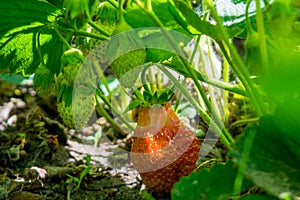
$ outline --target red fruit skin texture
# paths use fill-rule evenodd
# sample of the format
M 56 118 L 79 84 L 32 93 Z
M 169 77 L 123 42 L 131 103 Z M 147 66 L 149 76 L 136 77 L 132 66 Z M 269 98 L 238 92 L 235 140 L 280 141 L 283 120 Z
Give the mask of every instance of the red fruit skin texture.
M 181 177 L 189 175 L 196 167 L 196 162 L 199 155 L 200 145 L 194 132 L 184 125 L 180 120 L 169 103 L 168 104 L 151 107 L 141 107 L 138 114 L 137 127 L 134 133 L 131 154 L 132 161 L 135 167 L 140 174 L 143 182 L 147 188 L 151 189 L 156 192 L 163 193 L 169 193 L 172 189 L 174 184 L 179 181 Z

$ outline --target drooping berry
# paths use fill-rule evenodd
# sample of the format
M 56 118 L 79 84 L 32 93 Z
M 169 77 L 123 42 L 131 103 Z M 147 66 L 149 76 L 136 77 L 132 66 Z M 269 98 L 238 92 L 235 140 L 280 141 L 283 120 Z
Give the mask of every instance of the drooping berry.
M 197 139 L 194 132 L 185 126 L 180 120 L 169 103 L 164 104 L 166 105 L 153 107 L 142 107 L 139 109 L 137 127 L 134 133 L 133 142 L 131 152 L 131 158 L 134 165 L 140 174 L 145 185 L 156 192 L 167 193 L 171 191 L 175 183 L 183 176 L 187 176 L 195 169 L 200 147 L 199 141 Z

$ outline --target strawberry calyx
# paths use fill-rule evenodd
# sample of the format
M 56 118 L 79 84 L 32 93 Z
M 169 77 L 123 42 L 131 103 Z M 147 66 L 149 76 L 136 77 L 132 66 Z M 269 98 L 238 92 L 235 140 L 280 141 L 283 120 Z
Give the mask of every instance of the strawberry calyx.
M 134 90 L 134 92 L 133 99 L 127 107 L 125 111 L 126 112 L 127 112 L 136 108 L 140 106 L 145 107 L 150 107 L 155 106 L 164 105 L 169 102 L 173 98 L 174 94 L 173 87 L 171 88 L 157 89 L 153 94 L 144 84 L 144 89 L 145 89 L 142 94 L 137 88 L 132 89 Z

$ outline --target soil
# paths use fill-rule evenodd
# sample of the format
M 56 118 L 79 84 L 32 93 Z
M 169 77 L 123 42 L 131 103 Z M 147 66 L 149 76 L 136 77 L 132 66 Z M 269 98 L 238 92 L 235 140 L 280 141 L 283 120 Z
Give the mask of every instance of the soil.
M 104 134 L 95 143 L 95 133 L 103 127 L 109 128 L 109 124 L 102 118 L 90 126 L 80 131 L 70 130 L 61 123 L 55 107 L 55 98 L 51 97 L 44 99 L 38 97 L 32 87 L 31 82 L 18 85 L 0 81 L 0 199 L 20 200 L 21 199 L 39 200 L 46 199 L 70 199 L 74 200 L 81 199 L 96 200 L 109 199 L 121 200 L 143 199 L 141 193 L 142 183 L 138 174 L 130 161 L 128 151 L 124 149 L 126 146 L 126 138 L 117 140 L 113 143 Z

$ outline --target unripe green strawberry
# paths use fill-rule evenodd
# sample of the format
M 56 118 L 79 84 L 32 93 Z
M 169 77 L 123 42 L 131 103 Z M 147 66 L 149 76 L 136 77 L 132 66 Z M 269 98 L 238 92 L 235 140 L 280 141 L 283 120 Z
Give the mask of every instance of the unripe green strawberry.
M 198 158 L 200 147 L 199 141 L 197 139 L 194 132 L 185 126 L 180 120 L 168 102 L 166 105 L 153 107 L 141 107 L 138 112 L 138 116 L 137 127 L 134 134 L 131 152 L 131 158 L 135 167 L 140 174 L 143 182 L 148 188 L 154 190 L 155 192 L 168 193 L 172 190 L 174 184 L 179 181 L 182 176 L 187 176 L 195 169 Z
M 82 65 L 82 63 L 80 62 L 76 64 L 69 64 L 65 66 L 64 67 L 62 73 L 65 79 L 66 80 L 67 80 L 69 85 L 71 86 L 73 85 L 77 74 L 79 70 Z
M 73 116 L 72 106 L 70 105 L 67 106 L 65 102 L 65 101 L 62 100 L 57 103 L 57 108 L 61 118 L 62 118 L 63 121 L 66 126 L 70 128 L 75 128 L 75 126 Z
M 58 84 L 61 84 L 62 80 L 66 80 L 67 85 L 71 86 L 73 85 L 77 74 L 85 58 L 84 58 L 82 53 L 79 49 L 73 48 L 69 50 L 68 50 L 63 53 L 62 60 L 62 71 L 59 75 L 57 79 L 58 79 Z
M 108 41 L 104 41 L 97 39 L 93 38 L 89 38 L 86 43 L 86 44 L 82 46 L 82 48 L 85 56 L 92 52 L 92 55 L 101 63 L 105 63 L 108 61 L 106 57 L 104 56 L 109 43 Z M 109 34 L 111 35 L 114 31 L 116 27 L 116 23 L 111 23 L 107 21 L 101 22 L 100 19 L 94 22 L 98 25 L 98 26 Z M 98 34 L 102 35 L 96 29 L 92 28 L 91 33 Z
M 38 95 L 44 98 L 50 97 L 48 96 L 52 94 L 54 94 L 53 93 L 55 89 L 54 76 L 52 72 L 43 64 L 41 64 L 37 69 L 35 72 L 34 78 L 33 80 L 35 89 Z
M 86 126 L 86 125 L 90 118 L 94 110 L 95 104 L 95 96 L 93 92 L 91 91 L 87 91 L 83 92 L 79 89 L 74 90 L 74 88 L 68 87 L 67 86 L 64 90 L 62 95 L 58 98 L 57 107 L 59 113 L 65 125 L 70 128 L 80 129 Z
M 65 51 L 62 56 L 61 63 L 62 61 L 62 66 L 64 66 L 70 64 L 76 64 L 80 61 L 83 61 L 84 59 L 83 55 L 81 51 L 82 50 L 80 50 L 76 48 L 72 48 L 70 49 Z
M 136 80 L 138 79 L 141 68 L 137 66 L 143 65 L 146 59 L 146 50 L 144 49 L 138 49 L 122 55 L 112 62 L 111 65 L 113 71 L 117 78 L 118 78 L 121 85 L 128 88 L 133 86 Z
M 142 40 L 138 36 L 126 22 L 122 17 L 121 20 L 117 26 L 114 32 L 114 37 L 112 37 L 107 50 L 106 55 L 111 63 L 110 65 L 114 73 L 119 80 L 121 85 L 125 87 L 132 87 L 137 79 L 141 70 L 141 67 L 137 67 L 144 64 L 146 60 L 146 50 L 142 44 Z

